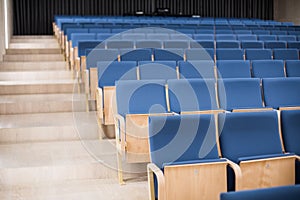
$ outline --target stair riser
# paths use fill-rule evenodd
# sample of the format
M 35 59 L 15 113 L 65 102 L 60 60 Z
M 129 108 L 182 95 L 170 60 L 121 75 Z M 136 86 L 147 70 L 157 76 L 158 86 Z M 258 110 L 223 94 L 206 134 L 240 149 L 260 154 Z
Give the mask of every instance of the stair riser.
M 36 84 L 34 85 L 1 85 L 0 88 L 0 95 L 20 94 L 44 94 L 63 93 L 73 93 L 74 89 L 77 91 L 77 88 L 74 88 L 74 84 Z
M 59 43 L 11 43 L 9 46 L 9 48 L 14 49 L 42 49 L 40 48 L 44 49 L 55 48 L 60 48 L 58 44 Z
M 73 78 L 71 72 L 65 71 L 60 71 L 54 72 L 49 71 L 45 72 L 4 72 L 0 72 L 0 81 L 15 81 L 34 80 L 65 80 Z
M 28 71 L 45 70 L 64 70 L 68 67 L 66 67 L 67 63 L 65 62 L 2 62 L 4 63 L 0 63 L 0 71 Z
M 57 48 L 58 49 L 53 48 L 55 49 L 8 49 L 6 50 L 6 54 L 10 55 L 19 54 L 60 54 L 61 52 L 61 50 Z
M 64 61 L 64 59 L 63 55 L 57 54 L 45 54 L 43 55 L 39 54 L 37 55 L 5 55 L 3 56 L 3 60 L 8 62 L 13 61 L 25 61 L 23 62 L 30 61 L 28 62 L 33 61 Z
M 96 131 L 89 131 L 84 134 L 80 134 L 80 139 L 78 133 L 75 129 L 75 127 L 69 126 L 55 126 L 53 127 L 30 127 L 14 128 L 10 128 L 0 129 L 0 144 L 4 144 L 27 143 L 35 142 L 68 141 L 73 141 L 81 139 L 82 140 L 96 139 L 100 136 L 99 135 Z M 86 127 L 87 131 L 89 127 Z
M 27 38 L 22 38 L 14 39 L 14 38 L 10 40 L 11 44 L 16 43 L 55 43 L 53 44 L 57 43 L 57 40 L 53 38 L 49 39 L 50 38 L 39 39 L 29 38 L 25 39 Z

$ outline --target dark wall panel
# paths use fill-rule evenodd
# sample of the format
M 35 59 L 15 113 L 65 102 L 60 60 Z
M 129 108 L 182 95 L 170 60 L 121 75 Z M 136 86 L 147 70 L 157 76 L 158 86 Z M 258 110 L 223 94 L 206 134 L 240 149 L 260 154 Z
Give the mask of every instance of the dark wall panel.
M 133 15 L 138 11 L 142 11 L 147 15 L 155 15 L 157 10 L 161 8 L 169 8 L 169 15 L 177 16 L 182 15 L 199 15 L 203 17 L 225 17 L 250 18 L 273 19 L 273 0 L 13 0 L 14 14 L 14 35 L 39 34 L 52 34 L 52 22 L 55 15 Z

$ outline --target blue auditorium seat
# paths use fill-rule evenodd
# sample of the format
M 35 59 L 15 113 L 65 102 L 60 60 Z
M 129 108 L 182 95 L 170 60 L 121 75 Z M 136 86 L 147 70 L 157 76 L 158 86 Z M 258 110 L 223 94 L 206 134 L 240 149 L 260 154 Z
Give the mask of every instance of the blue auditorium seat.
M 282 41 L 266 41 L 264 42 L 265 48 L 271 49 L 280 48 L 286 48 L 286 42 Z
M 220 113 L 218 119 L 218 123 L 220 138 L 220 146 L 223 158 L 226 158 L 240 165 L 243 176 L 242 181 L 243 189 L 254 189 L 268 187 L 272 187 L 280 185 L 289 185 L 294 184 L 294 170 L 283 166 L 287 166 L 285 164 L 293 165 L 295 162 L 295 157 L 290 154 L 284 154 L 282 149 L 278 123 L 277 111 L 266 111 L 264 112 L 242 112 Z M 228 184 L 230 191 L 233 186 L 232 181 L 234 178 L 229 171 L 229 180 Z M 285 177 L 281 178 L 284 173 Z M 269 167 L 262 167 L 266 165 Z
M 219 96 L 220 108 L 230 111 L 234 110 L 247 109 L 259 109 L 263 108 L 263 103 L 261 93 L 260 83 L 260 79 L 254 78 L 229 78 L 227 79 L 218 80 L 218 92 Z
M 98 33 L 96 39 L 98 40 L 102 40 L 103 41 L 107 39 L 115 39 L 117 36 L 113 34 L 109 33 Z M 118 39 L 120 39 L 119 37 Z
M 217 36 L 216 34 L 216 39 L 217 41 L 222 40 L 228 40 L 232 41 L 236 40 L 236 36 L 232 34 L 218 34 Z
M 71 34 L 78 33 L 88 33 L 88 29 L 84 28 L 67 28 L 64 34 L 66 35 L 68 40 L 71 40 Z
M 277 41 L 277 36 L 275 35 L 258 35 L 258 40 L 263 41 Z
M 233 31 L 231 30 L 230 30 L 216 29 L 216 34 L 224 34 L 233 35 Z
M 230 49 L 236 48 L 240 48 L 240 42 L 238 41 L 231 41 L 227 40 L 229 41 L 217 41 L 216 44 L 216 48 L 232 48 Z
M 300 196 L 300 185 L 292 185 L 290 186 L 283 186 L 268 188 L 252 190 L 240 191 L 234 192 L 222 193 L 220 197 L 220 200 L 280 200 L 284 199 L 291 200 L 298 200 Z
M 287 35 L 287 31 L 274 30 L 270 32 L 272 33 L 270 34 L 275 35 Z
M 150 49 L 120 49 L 120 60 L 123 61 L 151 61 L 152 59 L 152 50 Z
M 246 49 L 245 52 L 245 58 L 248 60 L 271 60 L 272 58 L 272 51 L 269 49 Z
M 108 40 L 106 43 L 108 49 L 119 49 L 124 48 L 128 49 L 132 48 L 133 50 L 134 46 L 134 42 L 131 40 Z
M 162 48 L 162 41 L 158 40 L 139 40 L 135 42 L 136 48 Z
M 169 40 L 170 38 L 168 33 L 150 33 L 146 35 L 146 38 L 152 40 L 159 40 L 163 41 L 165 40 Z
M 287 60 L 286 63 L 285 68 L 286 66 L 286 73 L 287 77 L 300 77 L 300 60 Z
M 154 60 L 168 60 L 175 61 L 184 60 L 184 50 L 182 49 L 155 49 L 153 50 L 154 56 Z
M 263 79 L 263 89 L 265 105 L 269 107 L 272 107 L 276 109 L 282 107 L 295 107 L 300 106 L 300 95 L 299 91 L 300 85 L 300 78 L 297 78 L 292 77 L 288 78 L 267 78 Z
M 79 57 L 84 56 L 86 55 L 86 51 L 87 49 L 102 48 L 104 49 L 105 45 L 102 41 L 96 40 L 94 41 L 78 41 L 78 55 Z
M 282 111 L 281 112 L 281 124 L 282 134 L 285 150 L 285 152 L 292 152 L 296 154 L 298 156 L 300 156 L 300 147 L 299 143 L 300 139 L 300 122 L 299 124 L 300 118 L 300 110 L 284 110 Z M 300 184 L 300 161 L 299 158 L 296 164 L 296 184 Z
M 256 41 L 257 40 L 257 36 L 255 35 L 238 35 L 237 39 L 240 41 Z
M 88 29 L 89 31 L 87 32 L 92 33 L 111 33 L 111 29 L 107 28 L 90 28 Z
M 218 199 L 221 191 L 226 191 L 226 167 L 228 163 L 225 159 L 219 159 L 217 146 L 216 144 L 215 123 L 214 115 L 202 114 L 204 115 L 179 115 L 163 117 L 164 116 L 150 116 L 149 121 L 149 140 L 151 163 L 147 165 L 150 190 L 150 195 L 160 200 L 167 195 L 171 199 L 187 199 L 186 191 L 193 197 L 204 195 L 202 191 L 206 191 L 205 197 L 208 199 Z M 197 177 L 193 175 L 196 171 Z M 210 188 L 209 193 L 206 188 Z M 179 174 L 176 177 L 174 173 Z M 161 185 L 166 186 L 161 188 Z M 203 180 L 205 175 L 205 182 Z
M 97 62 L 102 61 L 108 61 L 112 62 L 113 61 L 117 61 L 118 59 L 119 54 L 119 50 L 115 49 L 87 49 L 86 52 L 86 68 L 88 69 L 92 67 L 96 67 L 97 66 Z
M 219 60 L 244 60 L 244 55 L 243 50 L 239 49 L 217 49 L 216 52 L 216 59 Z
M 284 68 L 284 62 L 281 60 L 256 60 L 252 61 L 252 76 L 258 78 L 270 78 L 281 77 L 285 77 Z
M 299 58 L 299 51 L 296 49 L 275 49 L 273 50 L 274 58 L 274 59 L 285 60 L 298 60 Z
M 300 42 L 287 42 L 287 47 L 290 48 L 294 48 L 300 50 Z
M 264 47 L 264 43 L 260 41 L 242 41 L 241 44 L 241 48 L 246 49 L 250 49 L 248 48 L 255 49 L 262 49 Z
M 72 41 L 72 47 L 78 47 L 78 42 L 82 40 L 96 40 L 96 34 L 94 33 L 72 33 L 71 36 L 70 40 Z
M 266 30 L 252 30 L 252 33 L 258 35 L 270 35 L 270 31 Z
M 296 36 L 287 35 L 281 36 L 283 35 L 278 35 L 278 40 L 281 41 L 296 41 L 296 39 L 297 41 Z
M 167 81 L 169 92 L 170 111 L 183 114 L 185 112 L 194 112 L 203 111 L 218 110 L 215 88 L 215 79 L 181 79 L 179 80 L 169 80 Z
M 214 49 L 212 49 L 194 48 L 192 49 L 186 49 L 185 51 L 186 59 L 187 61 L 200 60 L 214 60 Z
M 193 37 L 194 40 L 214 40 L 214 35 L 212 34 L 194 34 Z
M 184 49 L 189 48 L 189 41 L 187 40 L 171 40 L 167 41 L 164 41 L 163 44 L 164 48 L 167 49 L 181 48 Z
M 199 40 L 195 41 L 190 41 L 190 48 L 203 48 L 214 49 L 214 40 Z
M 125 33 L 127 32 L 121 34 L 121 38 L 125 40 L 142 40 L 146 38 L 146 34 L 140 33 Z
M 178 61 L 179 73 L 181 79 L 201 78 L 204 79 L 215 79 L 214 72 L 214 64 L 213 60 L 192 60 L 187 62 L 183 61 Z
M 223 78 L 251 78 L 250 63 L 250 61 L 238 60 L 218 60 L 216 66 L 217 66 L 218 78 L 222 79 Z
M 252 34 L 252 31 L 250 30 L 236 30 L 234 31 L 236 35 L 237 34 L 242 35 L 243 34 L 248 35 Z
M 170 40 L 183 40 L 187 41 L 192 40 L 193 34 L 170 34 Z
M 177 79 L 178 75 L 177 74 L 176 65 L 176 61 L 153 61 L 155 62 L 147 61 L 141 61 L 138 63 L 139 67 L 140 79 L 143 80 L 163 79 L 165 80 L 170 79 Z
M 137 62 L 133 61 L 126 61 L 118 62 L 116 61 L 112 62 L 106 61 L 108 62 L 103 61 L 101 62 L 97 62 L 98 74 L 98 86 L 102 88 L 106 86 L 115 86 L 115 82 L 121 80 L 137 80 L 136 72 Z
M 197 30 L 196 28 L 196 34 L 212 34 L 213 36 L 214 33 L 213 26 L 212 29 L 201 29 L 201 26 L 199 26 Z

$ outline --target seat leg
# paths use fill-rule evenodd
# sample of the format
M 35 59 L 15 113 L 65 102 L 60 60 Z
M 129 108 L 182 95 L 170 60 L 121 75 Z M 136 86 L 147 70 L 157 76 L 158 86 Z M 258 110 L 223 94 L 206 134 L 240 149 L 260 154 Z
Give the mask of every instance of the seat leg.
M 118 150 L 117 154 L 117 158 L 118 170 L 118 180 L 120 185 L 125 185 L 125 183 L 123 177 L 122 161 L 122 156 L 120 152 Z

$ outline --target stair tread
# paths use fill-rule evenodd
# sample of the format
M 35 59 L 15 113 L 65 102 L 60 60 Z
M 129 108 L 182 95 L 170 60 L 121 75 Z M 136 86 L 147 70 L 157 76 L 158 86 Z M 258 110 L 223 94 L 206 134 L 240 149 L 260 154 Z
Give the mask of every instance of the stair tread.
M 71 93 L 59 93 L 57 94 L 30 94 L 12 95 L 1 95 L 0 98 L 0 103 L 12 103 L 26 101 L 67 101 L 77 101 L 81 99 L 75 98 L 74 99 L 74 95 Z

